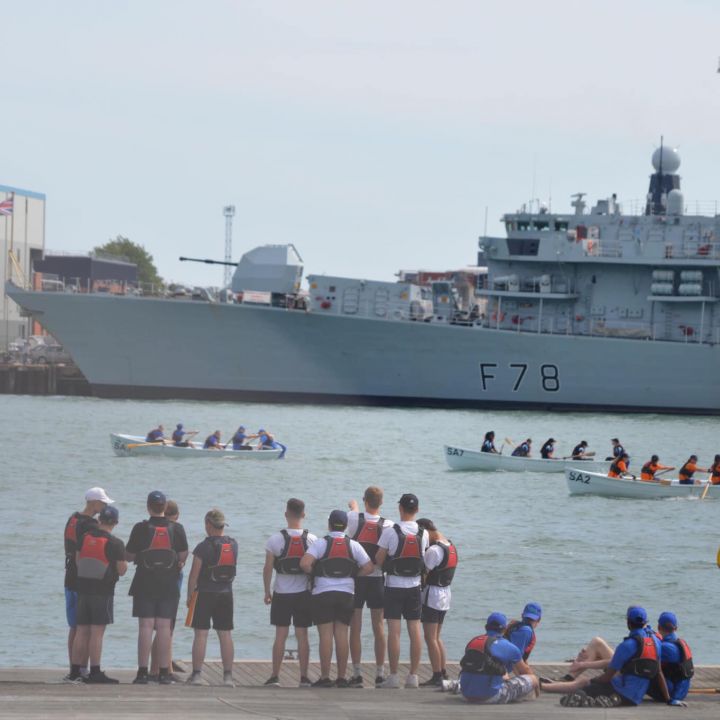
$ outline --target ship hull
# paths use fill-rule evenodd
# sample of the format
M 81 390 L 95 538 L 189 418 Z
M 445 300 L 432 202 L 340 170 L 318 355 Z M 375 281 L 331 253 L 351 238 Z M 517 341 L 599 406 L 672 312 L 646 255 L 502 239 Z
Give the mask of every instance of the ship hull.
M 244 305 L 225 305 L 186 301 L 24 291 L 10 285 L 7 293 L 66 346 L 99 397 L 164 398 L 455 407 L 520 408 L 716 414 L 720 413 L 719 347 L 699 344 L 527 333 L 433 323 L 377 320 Z

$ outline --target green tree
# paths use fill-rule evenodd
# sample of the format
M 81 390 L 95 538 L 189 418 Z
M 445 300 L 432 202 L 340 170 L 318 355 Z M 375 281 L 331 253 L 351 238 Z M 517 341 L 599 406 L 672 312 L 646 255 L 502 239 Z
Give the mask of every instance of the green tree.
M 144 247 L 133 242 L 124 236 L 119 235 L 114 239 L 110 240 L 104 244 L 93 249 L 93 253 L 99 256 L 112 256 L 136 264 L 138 268 L 138 280 L 144 284 L 151 284 L 157 287 L 162 287 L 164 283 L 154 263 L 153 257 Z

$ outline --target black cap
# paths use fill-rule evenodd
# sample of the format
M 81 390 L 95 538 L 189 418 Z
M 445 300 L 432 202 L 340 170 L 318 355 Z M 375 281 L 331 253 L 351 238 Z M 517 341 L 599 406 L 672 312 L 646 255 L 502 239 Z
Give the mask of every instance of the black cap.
M 147 498 L 147 504 L 155 504 L 166 503 L 167 499 L 164 493 L 158 490 L 150 492 Z
M 347 512 L 337 509 L 331 512 L 328 520 L 328 524 L 331 529 L 335 531 L 343 531 L 347 526 L 348 521 Z
M 398 502 L 399 504 L 404 510 L 412 512 L 417 510 L 419 506 L 419 502 L 417 496 L 411 493 L 407 493 L 402 495 L 402 496 Z
M 117 508 L 108 504 L 107 506 L 102 509 L 99 514 L 98 517 L 99 522 L 105 524 L 117 524 L 119 520 L 119 512 Z

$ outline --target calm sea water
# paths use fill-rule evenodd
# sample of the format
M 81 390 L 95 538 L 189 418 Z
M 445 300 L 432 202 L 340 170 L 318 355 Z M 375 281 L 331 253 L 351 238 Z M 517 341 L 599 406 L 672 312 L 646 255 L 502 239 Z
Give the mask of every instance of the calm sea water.
M 443 458 L 443 442 L 477 448 L 484 430 L 494 429 L 499 438 L 532 436 L 538 444 L 553 435 L 562 454 L 583 438 L 603 457 L 610 449 L 609 437 L 619 436 L 632 456 L 635 470 L 654 451 L 665 463 L 679 464 L 695 451 L 704 465 L 719 448 L 717 418 L 355 408 L 188 402 L 107 401 L 94 399 L 0 396 L 0 434 L 3 440 L 0 492 L 0 596 L 4 641 L 0 647 L 0 665 L 65 665 L 66 629 L 64 614 L 62 530 L 69 513 L 82 508 L 85 489 L 100 484 L 116 501 L 122 517 L 117 534 L 126 540 L 133 523 L 145 517 L 144 501 L 149 490 L 161 489 L 178 501 L 191 546 L 203 538 L 203 515 L 213 505 L 223 509 L 242 550 L 235 594 L 236 653 L 239 658 L 269 659 L 273 634 L 263 596 L 261 573 L 266 536 L 282 526 L 285 499 L 300 496 L 307 503 L 307 527 L 322 534 L 328 513 L 375 483 L 386 489 L 385 514 L 394 518 L 397 500 L 404 491 L 419 495 L 422 515 L 430 517 L 459 547 L 461 562 L 453 587 L 453 605 L 443 629 L 450 657 L 458 659 L 467 640 L 481 630 L 485 616 L 495 609 L 516 617 L 528 599 L 542 603 L 545 612 L 534 657 L 537 661 L 569 658 L 588 638 L 599 633 L 615 643 L 624 635 L 624 611 L 629 604 L 642 603 L 654 619 L 662 610 L 675 610 L 699 663 L 718 663 L 720 569 L 715 565 L 720 501 L 639 501 L 568 497 L 563 475 L 450 473 Z M 271 429 L 289 448 L 286 460 L 260 463 L 215 460 L 178 461 L 158 458 L 116 458 L 110 449 L 109 431 L 143 434 L 160 421 L 168 427 L 179 421 L 205 435 L 219 428 L 225 437 L 240 424 Z M 110 666 L 135 666 L 136 628 L 128 595 L 132 568 L 116 590 L 116 622 L 106 634 L 105 661 Z M 192 634 L 179 623 L 176 639 L 176 657 L 189 657 Z M 371 659 L 371 643 L 366 643 L 365 658 Z

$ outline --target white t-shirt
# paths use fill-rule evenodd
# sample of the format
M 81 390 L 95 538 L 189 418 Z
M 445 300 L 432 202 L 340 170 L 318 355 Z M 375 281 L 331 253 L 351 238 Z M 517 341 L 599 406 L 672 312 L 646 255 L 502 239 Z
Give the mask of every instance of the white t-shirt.
M 419 575 L 414 577 L 404 577 L 387 574 L 385 580 L 385 587 L 406 588 L 410 588 L 418 586 L 422 583 Z M 384 529 L 379 542 L 379 547 L 386 549 L 388 552 L 388 557 L 392 556 L 397 550 L 398 546 L 398 537 L 393 526 Z M 405 535 L 416 535 L 418 532 L 418 524 L 414 521 L 400 521 L 397 524 Z M 421 548 L 421 554 L 423 557 L 428 547 L 428 534 L 425 530 L 422 535 Z
M 348 519 L 348 524 L 346 530 L 346 535 L 352 538 L 357 531 L 359 519 L 359 512 L 355 511 L 350 511 L 347 513 Z M 371 514 L 365 511 L 364 515 L 365 521 L 378 521 L 381 516 L 376 514 Z M 382 569 L 376 566 L 372 573 L 368 577 L 383 577 Z M 385 519 L 383 524 L 383 528 L 392 527 L 392 521 Z
M 451 593 L 451 587 L 425 586 L 423 593 L 423 603 L 429 607 L 441 611 L 446 611 L 450 609 Z M 432 570 L 441 564 L 444 557 L 444 553 L 439 542 L 429 547 L 425 553 L 424 560 L 425 566 L 428 570 Z M 447 548 L 448 544 L 442 543 Z
M 309 589 L 309 581 L 308 577 L 304 572 L 297 575 L 292 575 L 275 573 L 273 591 L 279 594 L 286 594 L 302 592 Z M 285 544 L 285 540 L 281 532 L 275 532 L 268 540 L 266 544 L 265 549 L 276 557 L 281 557 Z M 293 529 L 287 528 L 286 531 L 290 536 L 299 536 L 305 532 L 301 529 Z M 310 546 L 318 539 L 315 535 L 308 533 L 307 538 L 308 546 Z
M 312 594 L 315 595 L 331 591 L 346 592 L 350 594 L 354 594 L 354 577 L 339 578 L 315 577 Z M 360 567 L 366 565 L 370 560 L 369 556 L 358 542 L 350 540 L 350 549 L 353 557 Z M 326 553 L 327 543 L 325 538 L 319 538 L 308 549 L 308 553 L 312 555 L 316 560 L 320 559 Z M 345 533 L 341 532 L 332 532 L 328 534 L 334 538 L 340 538 L 345 537 Z

